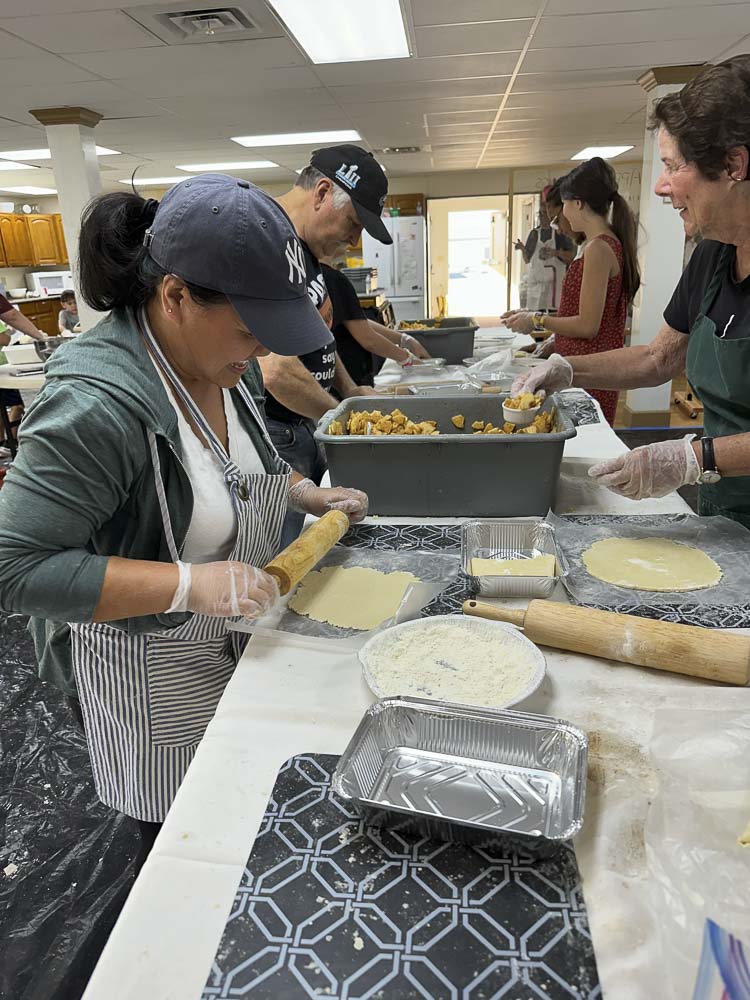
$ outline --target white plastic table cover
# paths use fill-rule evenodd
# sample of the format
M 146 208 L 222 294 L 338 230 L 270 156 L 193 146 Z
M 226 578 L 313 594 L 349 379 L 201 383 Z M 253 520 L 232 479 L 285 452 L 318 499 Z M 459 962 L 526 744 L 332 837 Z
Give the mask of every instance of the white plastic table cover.
M 341 753 L 372 698 L 361 677 L 360 666 L 354 654 L 301 648 L 278 638 L 252 638 L 224 694 L 154 846 L 132 890 L 86 990 L 83 1000 L 189 1000 L 200 996 L 277 773 L 284 761 L 296 753 Z M 694 710 L 750 709 L 750 691 L 547 649 L 548 674 L 543 686 L 518 709 L 560 716 L 585 729 L 590 741 L 588 795 L 584 827 L 575 842 L 603 993 L 607 1000 L 644 1000 L 674 996 L 659 944 L 658 911 L 652 904 L 652 886 L 643 829 L 658 779 L 648 751 L 655 714 L 664 708 Z M 577 436 L 566 444 L 557 512 L 660 514 L 688 510 L 678 495 L 634 503 L 593 485 L 585 473 L 591 461 L 626 450 L 607 423 L 580 427 Z M 695 712 L 696 726 L 712 712 Z

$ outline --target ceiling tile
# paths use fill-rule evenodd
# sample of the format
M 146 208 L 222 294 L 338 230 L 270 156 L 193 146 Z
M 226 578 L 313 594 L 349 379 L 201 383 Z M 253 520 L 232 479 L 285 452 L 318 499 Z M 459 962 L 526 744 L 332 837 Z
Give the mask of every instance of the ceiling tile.
M 681 39 L 699 39 L 719 35 L 737 36 L 739 25 L 750 21 L 750 4 L 723 4 L 681 8 L 679 16 L 670 10 L 643 10 L 621 13 L 589 13 L 578 15 L 544 17 L 534 38 L 534 45 L 541 47 L 568 46 L 578 49 L 582 45 L 611 44 L 614 38 L 620 44 L 641 44 L 661 41 L 670 42 Z M 640 63 L 634 52 L 634 65 Z M 710 43 L 706 48 L 706 53 L 711 52 Z
M 325 86 L 343 86 L 351 84 L 372 84 L 377 86 L 385 80 L 392 82 L 438 81 L 456 79 L 468 79 L 509 74 L 515 69 L 519 51 L 475 56 L 455 56 L 324 65 L 315 67 L 315 72 Z
M 415 28 L 417 51 L 420 57 L 516 51 L 522 48 L 532 22 L 531 18 L 504 21 L 441 27 Z
M 502 7 L 491 0 L 463 0 L 459 5 L 453 0 L 411 0 L 412 15 L 415 26 L 435 25 L 451 25 L 491 21 L 500 19 L 523 18 L 529 17 L 530 5 L 529 0 L 503 0 Z
M 717 39 L 704 38 L 692 40 L 646 42 L 635 45 L 629 44 L 582 45 L 572 52 L 570 47 L 533 47 L 528 53 L 523 65 L 523 74 L 534 72 L 606 69 L 631 69 L 631 82 L 635 81 L 638 74 L 636 67 L 699 62 L 704 60 L 708 44 L 715 48 L 723 42 L 730 44 L 730 36 L 721 36 Z
M 114 49 L 125 49 L 147 46 L 162 45 L 160 41 L 140 27 L 131 19 L 118 10 L 81 13 L 58 13 L 38 17 L 0 18 L 0 28 L 9 31 L 27 41 L 55 53 L 110 51 Z

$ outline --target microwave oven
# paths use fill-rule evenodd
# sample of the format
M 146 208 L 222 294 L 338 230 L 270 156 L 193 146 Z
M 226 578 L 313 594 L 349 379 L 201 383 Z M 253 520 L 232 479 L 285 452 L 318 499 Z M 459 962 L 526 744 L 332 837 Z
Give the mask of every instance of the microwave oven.
M 39 295 L 58 294 L 67 289 L 73 289 L 73 280 L 72 271 L 62 271 L 31 272 L 26 274 L 26 285 L 29 290 Z

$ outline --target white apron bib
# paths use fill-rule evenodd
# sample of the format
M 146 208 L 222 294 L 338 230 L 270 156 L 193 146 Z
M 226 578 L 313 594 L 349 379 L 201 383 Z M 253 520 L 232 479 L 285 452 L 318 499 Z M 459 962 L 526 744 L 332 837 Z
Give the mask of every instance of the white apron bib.
M 557 309 L 565 270 L 565 263 L 556 258 L 552 257 L 543 260 L 540 256 L 540 251 L 543 246 L 552 250 L 556 249 L 554 229 L 550 239 L 541 240 L 541 229 L 539 235 L 533 256 L 529 266 L 527 289 L 527 308 L 531 311 Z

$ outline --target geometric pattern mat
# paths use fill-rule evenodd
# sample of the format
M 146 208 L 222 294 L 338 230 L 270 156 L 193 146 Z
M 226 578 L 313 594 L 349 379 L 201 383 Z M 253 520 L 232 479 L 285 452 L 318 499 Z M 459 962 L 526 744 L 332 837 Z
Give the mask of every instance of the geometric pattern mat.
M 329 997 L 341 1000 L 433 1000 L 447 998 L 526 1000 L 594 1000 L 601 995 L 575 854 L 570 844 L 541 841 L 489 841 L 481 846 L 444 842 L 383 828 L 368 827 L 347 804 L 333 794 L 329 783 L 339 759 L 336 755 L 296 755 L 280 771 L 244 873 L 201 1000 L 246 997 L 263 1000 Z

